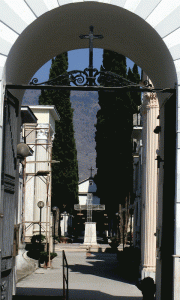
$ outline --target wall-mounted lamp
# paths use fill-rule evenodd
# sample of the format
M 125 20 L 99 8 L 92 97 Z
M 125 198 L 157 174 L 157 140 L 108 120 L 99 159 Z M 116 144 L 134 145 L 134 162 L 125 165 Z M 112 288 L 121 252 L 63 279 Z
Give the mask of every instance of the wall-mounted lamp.
M 17 146 L 17 158 L 22 159 L 26 158 L 24 157 L 32 156 L 34 151 L 26 144 L 24 143 L 19 143 Z
M 155 130 L 154 128 L 154 133 L 159 134 L 160 131 L 161 133 L 161 126 L 156 126 Z

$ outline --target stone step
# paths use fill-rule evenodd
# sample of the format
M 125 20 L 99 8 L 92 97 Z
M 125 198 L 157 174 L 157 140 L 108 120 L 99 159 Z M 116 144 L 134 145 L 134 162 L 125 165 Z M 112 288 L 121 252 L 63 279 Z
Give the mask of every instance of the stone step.
M 45 298 L 48 299 L 52 297 L 53 299 L 54 300 L 58 299 L 57 300 L 63 299 L 61 300 L 65 299 L 64 300 L 66 299 L 62 296 L 43 296 L 45 295 L 41 296 L 31 296 L 27 295 L 29 296 L 25 295 L 14 295 L 12 298 L 12 300 L 27 300 L 25 299 L 30 300 L 34 298 L 35 297 L 39 299 L 37 300 L 44 300 Z

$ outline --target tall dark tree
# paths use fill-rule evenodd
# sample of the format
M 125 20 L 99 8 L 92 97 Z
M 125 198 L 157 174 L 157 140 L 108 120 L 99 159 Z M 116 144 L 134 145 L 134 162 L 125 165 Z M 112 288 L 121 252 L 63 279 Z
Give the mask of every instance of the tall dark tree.
M 52 205 L 55 205 L 59 207 L 61 211 L 64 210 L 72 212 L 74 203 L 78 203 L 78 171 L 77 154 L 74 136 L 73 123 L 73 109 L 71 108 L 70 97 L 70 91 L 52 90 L 47 91 L 42 91 L 42 92 L 39 98 L 39 104 L 48 105 L 55 105 L 56 108 L 60 116 L 60 121 L 56 121 L 56 126 L 55 128 L 56 132 L 55 137 L 53 145 L 52 159 L 60 161 L 60 164 L 52 164 Z M 68 69 L 68 63 L 67 52 L 59 55 L 52 59 L 52 63 L 50 71 L 49 79 L 56 78 L 59 74 L 63 74 Z
M 139 105 L 139 98 L 134 101 L 131 92 L 121 90 L 121 93 L 117 92 L 99 92 L 99 101 L 100 109 L 97 114 L 96 135 L 96 147 L 97 155 L 96 164 L 98 171 L 95 180 L 97 184 L 98 194 L 101 199 L 101 203 L 105 203 L 108 214 L 111 215 L 118 211 L 118 204 L 123 202 L 125 198 L 129 196 L 132 188 L 132 141 L 131 141 L 133 113 L 135 113 L 137 108 L 136 101 Z M 138 77 L 136 73 L 136 69 L 127 75 L 126 59 L 123 55 L 110 51 L 104 50 L 103 59 L 103 68 L 108 71 L 114 72 L 121 76 L 130 80 L 136 76 Z
M 140 81 L 140 76 L 138 70 L 138 68 L 136 64 L 135 63 L 132 69 L 132 71 L 129 67 L 127 78 L 129 78 L 127 79 L 133 82 L 138 84 Z M 129 92 L 131 93 L 131 97 L 133 100 L 132 104 L 133 106 L 134 111 L 136 112 L 138 110 L 138 106 L 142 105 L 141 104 L 141 94 L 138 92 Z

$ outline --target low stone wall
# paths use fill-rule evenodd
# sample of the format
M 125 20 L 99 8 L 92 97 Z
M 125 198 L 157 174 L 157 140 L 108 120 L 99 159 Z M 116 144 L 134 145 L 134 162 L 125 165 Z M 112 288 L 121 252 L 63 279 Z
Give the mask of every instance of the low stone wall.
M 30 258 L 27 255 L 27 251 L 24 249 L 19 249 L 19 253 L 16 258 L 16 282 L 18 282 L 27 276 L 33 273 L 38 267 L 38 261 Z

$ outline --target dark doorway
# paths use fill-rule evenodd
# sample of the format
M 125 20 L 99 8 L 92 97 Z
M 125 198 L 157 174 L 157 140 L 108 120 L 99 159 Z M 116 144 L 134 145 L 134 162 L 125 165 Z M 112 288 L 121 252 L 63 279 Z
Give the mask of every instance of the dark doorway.
M 173 287 L 173 259 L 172 255 L 174 254 L 174 212 L 175 190 L 175 174 L 176 152 L 176 95 L 174 94 L 167 102 L 165 105 L 165 118 L 164 141 L 164 177 L 163 200 L 163 213 L 162 250 L 162 294 L 161 299 L 171 299 L 172 295 Z

